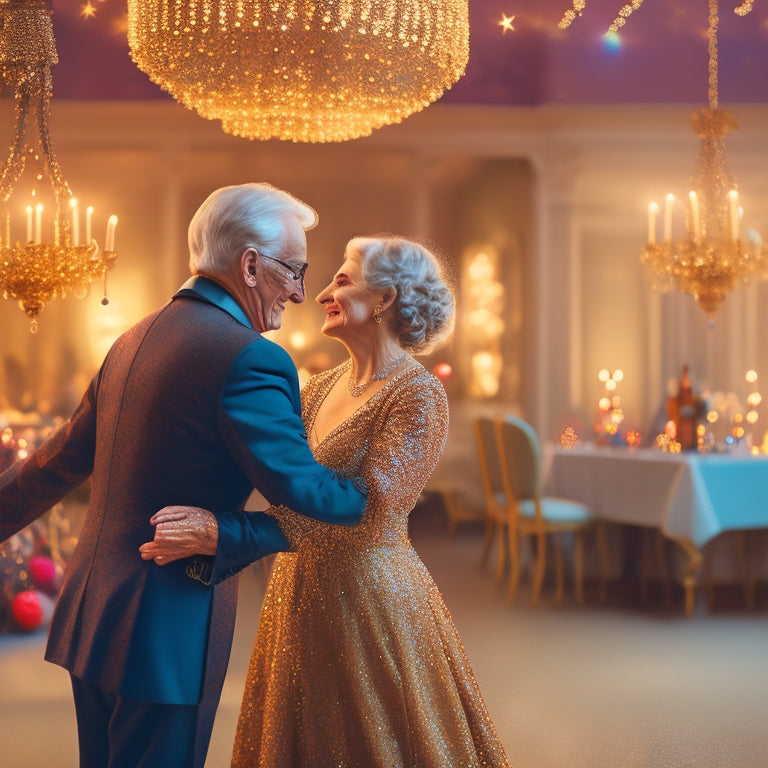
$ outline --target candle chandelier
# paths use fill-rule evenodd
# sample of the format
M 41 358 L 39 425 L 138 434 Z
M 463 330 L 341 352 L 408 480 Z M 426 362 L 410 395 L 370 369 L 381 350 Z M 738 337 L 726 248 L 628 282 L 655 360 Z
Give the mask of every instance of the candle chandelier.
M 115 262 L 114 239 L 116 216 L 108 220 L 105 248 L 102 252 L 91 232 L 93 208 L 86 210 L 84 238 L 80 237 L 80 213 L 78 204 L 62 172 L 54 150 L 49 128 L 52 81 L 51 67 L 58 62 L 50 11 L 44 0 L 15 0 L 0 4 L 0 77 L 14 95 L 15 127 L 0 179 L 0 293 L 4 299 L 16 299 L 30 320 L 32 333 L 38 332 L 38 316 L 51 299 L 69 294 L 82 298 L 93 280 L 103 277 L 105 293 L 102 303 L 106 304 L 106 273 Z M 26 222 L 26 238 L 12 237 L 12 219 L 22 231 Z
M 197 111 L 203 118 L 220 120 L 225 132 L 252 139 L 280 139 L 301 142 L 334 142 L 365 136 L 380 126 L 399 122 L 435 101 L 463 75 L 469 54 L 468 0 L 215 0 L 128 0 L 128 38 L 131 56 L 141 70 L 186 107 Z
M 708 106 L 692 114 L 691 124 L 700 141 L 699 159 L 691 182 L 685 221 L 685 237 L 674 239 L 674 195 L 666 195 L 663 212 L 662 237 L 658 238 L 657 225 L 662 209 L 656 202 L 649 205 L 648 238 L 640 257 L 652 286 L 661 291 L 676 289 L 693 297 L 704 312 L 711 318 L 732 289 L 768 272 L 768 249 L 758 236 L 746 237 L 741 223 L 742 215 L 736 181 L 728 170 L 725 158 L 725 135 L 739 126 L 733 115 L 719 106 L 718 79 L 718 0 L 709 0 L 708 47 Z M 635 0 L 622 8 L 609 30 L 616 33 L 631 13 L 642 5 L 643 0 Z M 584 10 L 585 0 L 574 0 L 572 10 L 566 12 L 559 25 L 564 29 Z M 753 0 L 746 0 L 733 10 L 740 16 L 752 11 Z

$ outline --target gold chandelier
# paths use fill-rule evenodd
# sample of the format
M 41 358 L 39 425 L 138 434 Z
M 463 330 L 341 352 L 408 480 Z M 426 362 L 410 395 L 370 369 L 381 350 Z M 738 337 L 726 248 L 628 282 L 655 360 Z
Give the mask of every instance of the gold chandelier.
M 114 239 L 117 220 L 113 215 L 108 221 L 105 250 L 101 251 L 91 232 L 93 208 L 86 209 L 84 238 L 80 238 L 80 210 L 60 167 L 54 151 L 49 126 L 52 81 L 51 68 L 58 60 L 50 12 L 44 0 L 17 0 L 0 4 L 0 78 L 14 93 L 15 128 L 0 181 L 0 293 L 4 299 L 16 299 L 31 321 L 31 332 L 37 332 L 39 316 L 50 299 L 71 293 L 82 298 L 95 278 L 105 277 L 105 295 L 102 303 L 106 305 L 106 273 L 115 262 Z M 23 231 L 26 218 L 26 238 L 22 241 L 12 238 L 12 217 Z M 37 126 L 37 140 L 31 144 L 28 136 L 30 124 L 34 118 Z M 53 207 L 53 215 L 47 217 L 50 227 L 44 227 L 46 206 Z M 48 229 L 52 229 L 52 240 L 44 240 Z M 50 185 L 47 198 L 43 180 Z M 22 183 L 31 178 L 31 187 Z
M 468 0 L 216 0 L 128 0 L 128 38 L 131 56 L 141 70 L 187 108 L 194 109 L 204 118 L 220 120 L 225 132 L 252 139 L 280 139 L 301 142 L 343 141 L 369 135 L 375 128 L 399 122 L 435 101 L 463 75 L 469 55 Z
M 693 297 L 705 313 L 711 317 L 725 299 L 728 292 L 758 275 L 764 275 L 768 269 L 768 249 L 759 238 L 745 238 L 741 222 L 742 214 L 736 182 L 728 170 L 725 159 L 725 135 L 739 126 L 733 115 L 719 107 L 717 34 L 719 25 L 718 0 L 709 0 L 708 51 L 708 106 L 692 114 L 691 124 L 701 143 L 698 162 L 688 197 L 684 238 L 674 239 L 674 195 L 666 195 L 663 213 L 662 238 L 658 238 L 657 221 L 662 212 L 656 202 L 649 205 L 648 238 L 640 257 L 652 287 L 661 291 L 676 289 Z M 622 8 L 608 31 L 615 32 L 625 23 L 628 16 L 642 5 L 643 0 L 635 0 Z M 573 8 L 565 14 L 559 25 L 564 29 L 584 10 L 586 0 L 573 0 Z M 745 15 L 752 10 L 753 0 L 745 0 L 733 10 L 739 15 Z

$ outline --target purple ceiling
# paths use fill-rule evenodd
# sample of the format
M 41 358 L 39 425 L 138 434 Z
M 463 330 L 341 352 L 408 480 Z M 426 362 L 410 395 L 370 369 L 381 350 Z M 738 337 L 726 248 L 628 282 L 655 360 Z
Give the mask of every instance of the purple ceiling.
M 594 103 L 707 103 L 707 0 L 646 0 L 628 21 L 620 35 L 620 47 L 609 47 L 602 36 L 626 0 L 588 0 L 584 15 L 563 32 L 556 25 L 571 0 L 470 0 L 471 52 L 466 74 L 443 98 L 443 102 L 524 105 Z M 54 69 L 54 99 L 136 99 L 169 98 L 130 61 L 125 33 L 125 2 L 117 0 L 91 0 L 98 11 L 93 19 L 80 19 L 81 0 L 54 0 L 54 25 L 60 61 Z M 720 103 L 768 102 L 768 0 L 756 0 L 753 12 L 743 18 L 732 13 L 741 0 L 720 0 Z M 514 17 L 514 31 L 504 32 L 498 23 L 504 15 Z

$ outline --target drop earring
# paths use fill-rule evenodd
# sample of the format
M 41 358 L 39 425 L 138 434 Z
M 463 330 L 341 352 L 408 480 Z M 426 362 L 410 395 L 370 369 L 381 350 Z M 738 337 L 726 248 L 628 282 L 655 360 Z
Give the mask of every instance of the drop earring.
M 373 321 L 377 324 L 381 324 L 382 320 L 380 312 L 381 312 L 380 304 L 373 309 Z

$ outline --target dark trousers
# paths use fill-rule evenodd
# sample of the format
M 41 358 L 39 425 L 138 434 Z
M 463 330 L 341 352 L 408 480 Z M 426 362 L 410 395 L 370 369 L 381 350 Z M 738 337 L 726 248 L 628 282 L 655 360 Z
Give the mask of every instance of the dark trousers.
M 138 701 L 114 695 L 92 684 L 71 676 L 77 718 L 80 759 L 80 768 L 203 768 L 214 718 L 201 717 L 197 706 L 162 704 Z

